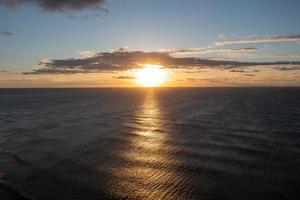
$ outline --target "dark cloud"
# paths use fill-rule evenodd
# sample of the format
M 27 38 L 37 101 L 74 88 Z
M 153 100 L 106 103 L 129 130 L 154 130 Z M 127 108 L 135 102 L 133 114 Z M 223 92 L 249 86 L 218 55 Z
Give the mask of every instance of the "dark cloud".
M 39 7 L 44 10 L 52 12 L 55 11 L 73 11 L 87 9 L 97 9 L 102 10 L 102 7 L 105 2 L 105 0 L 0 0 L 0 5 L 3 5 L 9 8 L 16 8 L 20 6 L 28 4 L 29 5 L 33 5 Z
M 194 57 L 186 57 L 182 58 L 174 57 L 166 52 L 153 52 L 133 51 L 117 50 L 113 52 L 100 52 L 91 57 L 84 58 L 58 59 L 49 60 L 40 62 L 38 68 L 31 72 L 27 72 L 24 74 L 61 74 L 84 73 L 91 73 L 124 71 L 143 67 L 146 64 L 156 64 L 164 66 L 166 68 L 202 69 L 212 68 L 225 69 L 229 70 L 232 69 L 241 69 L 252 66 L 281 65 L 300 65 L 300 62 L 246 62 L 218 60 L 202 59 Z
M 248 52 L 255 51 L 259 50 L 259 48 L 253 47 L 248 47 L 244 48 L 240 48 L 232 49 L 231 48 L 232 52 Z
M 31 72 L 23 72 L 22 74 L 28 75 L 31 74 L 70 74 L 87 73 L 91 73 L 91 72 L 87 70 L 83 70 L 79 69 L 78 70 L 74 69 L 70 70 L 72 69 L 56 69 L 46 68 L 42 68 L 40 69 L 34 70 Z
M 112 78 L 121 79 L 136 79 L 132 76 L 116 76 L 118 77 L 114 77 Z
M 5 31 L 0 31 L 0 36 L 11 36 L 15 34 L 16 33 L 12 32 L 4 30 Z
M 242 69 L 234 69 L 230 70 L 230 72 L 244 73 L 245 71 Z

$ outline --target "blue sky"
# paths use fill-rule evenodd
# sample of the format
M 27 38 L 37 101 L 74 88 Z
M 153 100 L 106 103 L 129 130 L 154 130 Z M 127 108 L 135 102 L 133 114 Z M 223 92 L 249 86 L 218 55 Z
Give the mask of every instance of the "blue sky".
M 133 0 L 107 0 L 103 7 L 109 13 L 85 9 L 64 12 L 56 11 L 50 12 L 40 8 L 33 3 L 19 6 L 14 9 L 8 9 L 5 5 L 0 6 L 0 31 L 14 33 L 10 35 L 0 34 L 0 70 L 8 70 L 17 72 L 30 71 L 43 59 L 60 59 L 78 57 L 80 51 L 97 51 L 101 52 L 126 46 L 129 50 L 156 51 L 160 49 L 178 49 L 201 48 L 219 49 L 238 48 L 259 48 L 259 51 L 248 56 L 234 58 L 229 56 L 226 60 L 251 61 L 260 61 L 264 62 L 282 60 L 300 61 L 300 40 L 281 42 L 274 42 L 242 44 L 231 44 L 217 47 L 214 43 L 220 40 L 243 40 L 261 38 L 270 38 L 278 36 L 286 37 L 300 35 L 300 1 L 296 0 L 191 0 L 184 1 L 180 0 L 153 0 L 149 1 Z M 210 53 L 197 55 L 204 58 L 225 57 L 211 51 Z

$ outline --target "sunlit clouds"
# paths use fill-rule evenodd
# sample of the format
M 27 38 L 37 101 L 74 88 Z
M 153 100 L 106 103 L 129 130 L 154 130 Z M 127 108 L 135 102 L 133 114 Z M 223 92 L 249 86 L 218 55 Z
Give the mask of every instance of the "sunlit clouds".
M 283 61 L 271 62 L 246 62 L 229 60 L 215 59 L 204 59 L 192 56 L 179 57 L 175 57 L 173 52 L 159 52 L 161 51 L 154 52 L 117 50 L 112 52 L 101 52 L 85 53 L 83 58 L 51 59 L 43 60 L 39 63 L 37 68 L 30 72 L 24 72 L 24 74 L 65 74 L 88 73 L 104 73 L 125 71 L 142 68 L 145 64 L 156 65 L 160 65 L 165 68 L 174 69 L 218 69 L 223 70 L 237 68 L 245 68 L 253 66 L 261 66 L 267 67 L 280 65 L 299 66 L 300 62 Z M 244 51 L 244 49 L 236 49 L 230 51 Z M 251 51 L 254 49 L 246 49 L 246 51 Z

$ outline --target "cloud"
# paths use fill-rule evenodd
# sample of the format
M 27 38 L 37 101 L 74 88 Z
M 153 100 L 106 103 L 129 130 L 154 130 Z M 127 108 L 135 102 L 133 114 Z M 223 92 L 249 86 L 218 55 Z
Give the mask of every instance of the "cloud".
M 281 71 L 291 71 L 300 70 L 300 66 L 280 66 L 273 68 L 273 69 Z
M 118 77 L 114 77 L 112 78 L 121 79 L 136 79 L 132 76 L 116 76 Z
M 295 42 L 300 41 L 300 35 L 292 35 L 288 36 L 282 36 L 274 37 L 256 38 L 252 39 L 238 40 L 226 40 L 215 42 L 215 45 L 221 46 L 223 45 L 240 44 L 248 44 L 265 43 L 282 42 Z
M 89 58 L 93 57 L 97 55 L 97 53 L 93 51 L 80 51 L 79 54 L 84 58 Z
M 244 76 L 253 77 L 257 76 L 254 74 L 244 74 Z
M 230 70 L 230 72 L 242 73 L 246 72 L 242 69 L 234 69 Z
M 196 57 L 175 57 L 170 54 L 172 53 L 164 52 L 153 52 L 116 50 L 112 52 L 101 52 L 95 53 L 93 57 L 80 58 L 58 59 L 53 59 L 51 60 L 47 59 L 42 61 L 38 64 L 38 68 L 30 72 L 26 72 L 23 74 L 62 74 L 85 73 L 99 73 L 123 71 L 141 68 L 146 64 L 154 64 L 161 65 L 166 68 L 197 69 L 206 69 L 210 68 L 227 69 L 227 70 L 239 68 L 241 69 L 252 66 L 296 65 L 300 65 L 300 62 L 244 62 L 220 60 L 201 59 Z
M 40 69 L 34 70 L 31 72 L 23 72 L 22 74 L 26 75 L 33 74 L 71 74 L 86 73 L 90 73 L 90 71 L 86 70 L 73 70 L 65 69 L 61 69 L 57 70 L 59 69 L 43 68 L 45 69 Z
M 259 50 L 259 48 L 249 47 L 245 48 L 241 48 L 231 49 L 232 52 L 250 52 Z
M 33 5 L 38 7 L 46 11 L 53 12 L 74 11 L 82 10 L 87 9 L 103 10 L 102 6 L 105 4 L 105 0 L 0 0 L 0 5 L 3 5 L 9 8 L 15 9 L 16 8 L 23 5 Z
M 176 57 L 177 56 L 185 56 L 198 54 L 199 55 L 207 54 L 220 53 L 226 53 L 224 54 L 232 53 L 236 53 L 253 52 L 259 50 L 259 48 L 250 47 L 244 48 L 226 49 L 217 49 L 212 47 L 214 46 L 210 46 L 206 47 L 194 48 L 181 49 L 177 50 L 167 49 L 161 49 L 158 51 L 163 52 L 167 52 L 171 55 Z
M 0 36 L 11 36 L 15 34 L 16 33 L 12 32 L 4 30 L 5 31 L 0 31 Z
M 194 78 L 186 78 L 187 81 L 194 82 L 198 81 L 200 79 Z
M 184 73 L 189 74 L 194 74 L 207 72 L 204 70 L 194 70 L 192 71 L 184 71 Z

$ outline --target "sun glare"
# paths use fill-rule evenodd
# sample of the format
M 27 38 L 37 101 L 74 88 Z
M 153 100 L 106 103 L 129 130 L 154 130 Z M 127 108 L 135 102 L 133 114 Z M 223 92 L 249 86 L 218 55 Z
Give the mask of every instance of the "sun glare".
M 167 78 L 167 71 L 163 69 L 162 69 L 160 65 L 145 65 L 145 67 L 144 68 L 137 71 L 134 74 L 135 77 L 137 82 L 141 85 L 145 87 L 153 87 L 158 86 L 165 82 Z

